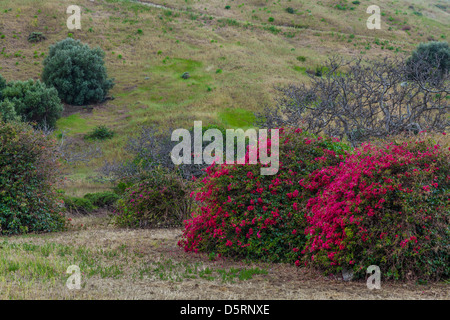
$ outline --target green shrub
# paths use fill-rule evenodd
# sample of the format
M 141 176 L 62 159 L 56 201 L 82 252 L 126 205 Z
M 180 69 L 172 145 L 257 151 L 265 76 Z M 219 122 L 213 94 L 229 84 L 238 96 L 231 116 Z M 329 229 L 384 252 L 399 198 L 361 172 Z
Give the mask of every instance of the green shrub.
M 305 62 L 306 61 L 306 57 L 304 56 L 298 56 L 296 59 L 301 62 Z
M 103 101 L 114 84 L 112 79 L 108 79 L 106 69 L 104 65 L 104 52 L 99 48 L 92 49 L 87 45 L 82 43 L 78 40 L 67 38 L 50 47 L 49 53 L 44 62 L 44 69 L 42 74 L 42 78 L 45 83 L 56 88 L 61 99 L 67 103 L 77 105 L 81 105 L 91 103 L 97 103 Z
M 44 135 L 27 124 L 19 122 L 0 122 L 0 232 L 7 235 L 31 232 L 47 232 L 65 230 L 65 220 L 53 186 L 57 181 L 59 164 L 57 160 L 57 151 L 56 142 L 49 137 Z
M 20 121 L 21 117 L 17 115 L 17 114 L 14 107 L 14 102 L 13 104 L 10 100 L 0 101 L 0 121 L 6 121 L 4 122 L 13 121 Z
M 141 176 L 140 181 L 125 190 L 125 192 L 119 200 L 117 214 L 115 218 L 115 224 L 122 227 L 142 228 L 181 225 L 189 212 L 191 203 L 186 182 L 177 175 L 160 168 L 156 169 Z
M 419 44 L 415 51 L 414 51 L 409 59 L 406 64 L 412 67 L 417 63 L 421 64 L 418 67 L 424 70 L 431 68 L 439 68 L 442 74 L 450 71 L 450 48 L 448 42 L 431 41 L 431 42 Z
M 92 132 L 86 135 L 85 134 L 85 139 L 98 140 L 105 140 L 110 139 L 115 135 L 114 131 L 113 131 L 107 127 L 102 125 L 103 126 L 98 126 L 95 128 L 94 128 Z
M 48 126 L 52 128 L 56 125 L 56 121 L 62 116 L 63 106 L 57 92 L 54 88 L 47 86 L 39 80 L 35 81 L 31 79 L 26 81 L 14 81 L 7 83 L 6 87 L 2 90 L 2 97 L 3 101 L 0 104 L 0 110 L 10 110 L 9 115 L 9 120 L 19 117 L 24 121 L 29 122 L 34 122 L 38 124 L 38 126 Z M 10 106 L 14 106 L 14 112 L 13 113 Z
M 104 191 L 106 192 L 93 193 L 89 193 L 84 196 L 84 198 L 88 200 L 95 206 L 101 208 L 105 208 L 112 207 L 117 201 L 120 197 L 115 193 L 110 191 Z
M 95 209 L 93 204 L 92 203 L 89 199 L 85 198 L 73 197 L 67 196 L 63 198 L 63 199 L 65 207 L 68 212 L 75 213 L 87 214 L 92 212 Z
M 287 9 L 286 7 L 286 12 L 288 12 L 290 14 L 294 14 L 295 12 L 295 11 L 292 7 L 288 7 Z
M 315 71 L 314 75 L 318 77 L 321 77 L 323 74 L 323 68 L 319 66 L 318 65 L 315 69 Z
M 2 100 L 2 92 L 6 87 L 7 83 L 5 79 L 4 79 L 2 75 L 0 75 L 0 100 Z
M 127 189 L 131 187 L 134 183 L 131 181 L 119 181 L 113 188 L 113 192 L 119 196 L 119 198 L 125 193 Z
M 40 32 L 32 32 L 28 37 L 28 41 L 31 42 L 39 42 L 46 39 L 46 37 Z

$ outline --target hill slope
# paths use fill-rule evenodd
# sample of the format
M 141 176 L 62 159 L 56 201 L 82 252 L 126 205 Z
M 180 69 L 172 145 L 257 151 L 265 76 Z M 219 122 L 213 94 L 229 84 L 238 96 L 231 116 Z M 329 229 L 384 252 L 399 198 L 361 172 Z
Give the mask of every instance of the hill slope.
M 192 127 L 194 119 L 231 127 L 251 126 L 254 111 L 273 101 L 273 85 L 307 80 L 306 70 L 313 70 L 333 54 L 349 57 L 360 55 L 373 59 L 388 55 L 407 54 L 419 43 L 433 39 L 440 40 L 449 38 L 450 4 L 446 1 L 397 0 L 393 1 L 381 0 L 377 2 L 382 11 L 382 30 L 367 30 L 367 8 L 373 2 L 365 0 L 357 1 L 333 0 L 311 1 L 283 0 L 273 1 L 261 0 L 233 1 L 211 0 L 155 0 L 149 5 L 123 0 L 70 1 L 66 0 L 30 0 L 10 1 L 0 0 L 0 14 L 1 74 L 8 80 L 39 78 L 43 61 L 50 45 L 69 36 L 94 46 L 99 46 L 106 52 L 106 64 L 110 75 L 116 79 L 116 85 L 111 93 L 115 99 L 91 108 L 66 106 L 65 117 L 58 122 L 58 130 L 79 138 L 99 124 L 106 124 L 118 133 L 115 138 L 102 144 L 103 156 L 73 170 L 77 179 L 87 176 L 106 159 L 125 157 L 124 143 L 140 126 L 154 123 L 162 127 Z M 66 7 L 77 3 L 82 9 L 82 30 L 69 31 L 66 26 Z M 33 31 L 43 32 L 48 39 L 36 44 L 29 43 L 26 38 Z M 185 81 L 180 75 L 188 71 L 191 77 Z

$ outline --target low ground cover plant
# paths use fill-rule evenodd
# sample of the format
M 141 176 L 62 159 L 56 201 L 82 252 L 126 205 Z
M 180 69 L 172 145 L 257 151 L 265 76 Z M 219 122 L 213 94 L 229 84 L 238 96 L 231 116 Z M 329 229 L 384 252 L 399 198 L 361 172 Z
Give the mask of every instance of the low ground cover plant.
M 111 191 L 103 191 L 105 192 L 88 193 L 81 197 L 64 196 L 63 199 L 64 204 L 67 211 L 73 213 L 88 214 L 93 212 L 99 209 L 112 209 L 115 205 L 120 197 L 115 193 Z

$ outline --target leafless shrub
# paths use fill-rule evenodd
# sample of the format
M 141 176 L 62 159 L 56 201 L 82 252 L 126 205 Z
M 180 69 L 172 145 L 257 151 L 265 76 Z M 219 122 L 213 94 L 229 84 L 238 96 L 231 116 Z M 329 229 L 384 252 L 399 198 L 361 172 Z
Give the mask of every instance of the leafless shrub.
M 257 124 L 269 127 L 294 126 L 302 126 L 312 133 L 316 134 L 323 133 L 341 138 L 347 138 L 354 146 L 363 141 L 375 138 L 383 138 L 403 132 L 416 132 L 424 130 L 446 130 L 449 126 L 449 72 L 441 73 L 438 60 L 431 66 L 424 57 L 412 63 L 400 58 L 390 59 L 386 58 L 380 61 L 365 61 L 360 58 L 349 61 L 333 56 L 326 63 L 322 77 L 312 77 L 309 84 L 294 84 L 276 88 L 280 94 L 276 100 L 276 108 L 267 108 L 256 117 L 260 119 Z
M 128 161 L 106 161 L 99 171 L 101 176 L 105 179 L 113 181 L 123 178 L 128 178 L 139 175 L 143 172 L 149 172 L 160 166 L 171 171 L 177 171 L 183 178 L 190 179 L 194 176 L 197 177 L 203 174 L 203 170 L 208 165 L 184 164 L 175 167 L 170 155 L 173 148 L 178 142 L 171 141 L 171 134 L 173 130 L 169 128 L 163 131 L 159 130 L 154 126 L 143 126 L 138 135 L 129 139 L 124 149 L 131 155 L 132 159 Z
M 63 132 L 58 143 L 60 153 L 61 157 L 67 164 L 71 165 L 75 165 L 81 162 L 87 163 L 94 159 L 102 156 L 102 151 L 100 147 L 96 144 L 88 144 L 83 142 L 77 141 L 74 137 L 69 137 Z

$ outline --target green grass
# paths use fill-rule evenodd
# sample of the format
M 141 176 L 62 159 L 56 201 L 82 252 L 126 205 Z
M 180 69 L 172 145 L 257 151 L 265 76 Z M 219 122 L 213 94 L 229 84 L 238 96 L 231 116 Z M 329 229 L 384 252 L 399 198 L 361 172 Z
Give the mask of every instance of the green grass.
M 245 268 L 247 267 L 238 268 L 230 267 L 229 269 L 223 268 L 205 267 L 202 262 L 192 263 L 194 262 L 180 261 L 175 261 L 171 259 L 166 259 L 161 257 L 160 261 L 150 263 L 142 268 L 139 272 L 140 279 L 147 277 L 154 279 L 166 281 L 182 282 L 187 279 L 196 279 L 200 278 L 212 281 L 217 280 L 223 283 L 234 283 L 237 281 L 247 281 L 253 279 L 253 276 L 258 275 L 265 275 L 269 274 L 266 270 L 258 268 Z
M 178 261 L 162 257 L 157 261 L 148 262 L 144 259 L 144 254 L 138 251 L 130 251 L 125 245 L 112 249 L 68 245 L 50 241 L 38 244 L 29 241 L 13 242 L 4 239 L 0 244 L 0 278 L 9 281 L 15 281 L 19 278 L 25 281 L 30 281 L 42 283 L 58 283 L 64 285 L 69 276 L 66 272 L 67 268 L 72 265 L 77 265 L 82 273 L 82 284 L 86 284 L 91 277 L 118 279 L 122 278 L 126 275 L 136 279 L 148 278 L 169 281 L 181 282 L 187 279 L 194 279 L 201 278 L 212 281 L 216 280 L 222 282 L 248 281 L 256 275 L 267 275 L 267 271 L 259 268 L 233 268 L 227 269 L 215 267 L 205 267 L 203 262 Z
M 67 117 L 62 118 L 57 121 L 57 134 L 64 132 L 69 135 L 79 134 L 82 133 L 86 133 L 91 130 L 95 126 L 89 124 L 87 119 L 83 117 L 78 114 L 73 114 Z
M 11 280 L 17 279 L 18 277 L 22 279 L 43 282 L 56 281 L 64 284 L 68 277 L 66 273 L 67 268 L 71 265 L 78 265 L 86 277 L 85 281 L 94 276 L 99 276 L 102 278 L 116 278 L 123 274 L 123 269 L 127 267 L 126 261 L 127 253 L 126 251 L 116 249 L 108 250 L 101 249 L 95 250 L 81 246 L 77 248 L 71 246 L 50 242 L 39 245 L 34 244 L 30 242 L 16 243 L 12 243 L 4 239 L 0 244 L 0 277 Z M 117 258 L 120 257 L 123 261 Z
M 250 128 L 254 126 L 255 117 L 253 113 L 247 110 L 239 108 L 229 108 L 219 113 L 219 118 L 225 126 L 226 128 L 235 129 L 239 128 L 246 129 Z

